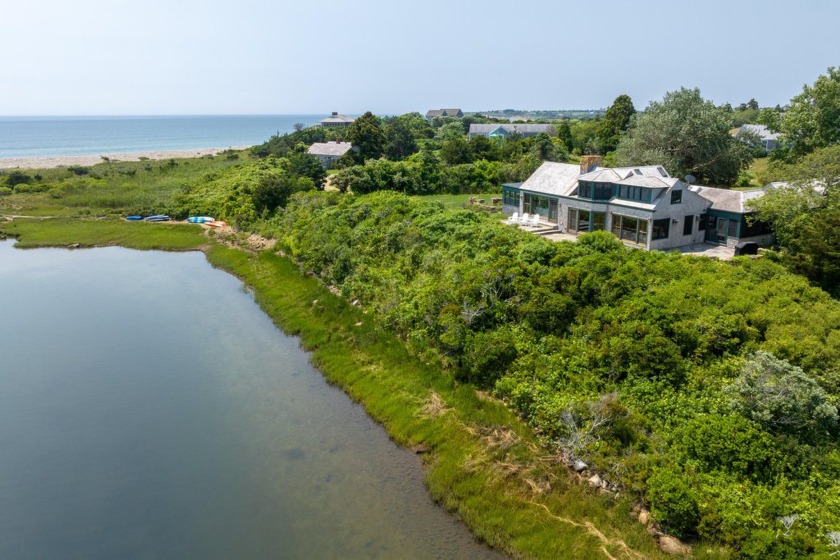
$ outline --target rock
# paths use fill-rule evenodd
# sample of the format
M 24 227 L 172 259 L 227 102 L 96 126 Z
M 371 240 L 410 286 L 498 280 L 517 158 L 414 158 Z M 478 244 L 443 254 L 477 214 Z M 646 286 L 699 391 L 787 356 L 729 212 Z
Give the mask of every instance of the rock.
M 649 512 L 646 510 L 642 509 L 638 515 L 638 521 L 644 525 L 647 525 L 649 521 L 650 517 L 649 516 Z
M 587 464 L 580 460 L 576 460 L 573 464 L 573 469 L 577 472 L 581 472 L 587 468 Z
M 662 535 L 659 540 L 660 549 L 667 554 L 678 555 L 690 555 L 691 549 L 676 538 L 666 535 Z
M 588 479 L 589 484 L 593 487 L 600 487 L 602 482 L 602 480 L 597 474 L 595 475 L 594 475 Z
M 413 453 L 418 454 L 425 454 L 431 452 L 431 447 L 425 444 L 415 444 L 409 448 Z
M 360 301 L 358 299 L 354 299 L 351 303 L 351 305 L 355 306 L 359 306 L 360 305 Z
M 353 325 L 356 327 L 360 327 L 364 324 L 362 322 L 358 322 Z

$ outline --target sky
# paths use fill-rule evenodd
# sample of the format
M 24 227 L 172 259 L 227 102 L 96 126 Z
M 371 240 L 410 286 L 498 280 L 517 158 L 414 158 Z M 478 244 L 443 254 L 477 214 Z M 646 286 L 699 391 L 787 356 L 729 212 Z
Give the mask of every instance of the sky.
M 602 0 L 595 2 L 556 0 L 387 0 L 144 0 L 4 0 L 0 22 L 0 115 L 321 114 L 330 112 L 389 115 L 453 106 L 468 111 L 511 109 L 595 109 L 609 106 L 618 95 L 629 94 L 638 110 L 680 87 L 698 87 L 706 100 L 736 105 L 755 98 L 761 106 L 784 105 L 830 66 L 840 66 L 840 2 L 834 0 L 705 0 L 691 3 L 678 0 Z

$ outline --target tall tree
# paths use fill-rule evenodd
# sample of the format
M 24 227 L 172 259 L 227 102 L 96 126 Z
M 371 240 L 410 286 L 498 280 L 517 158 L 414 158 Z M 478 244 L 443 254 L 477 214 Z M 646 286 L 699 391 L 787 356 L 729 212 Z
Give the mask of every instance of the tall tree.
M 575 146 L 573 137 L 569 123 L 566 119 L 556 125 L 557 136 L 565 145 L 567 152 L 572 152 Z
M 401 160 L 418 151 L 417 144 L 409 124 L 399 117 L 387 124 L 385 134 L 386 142 L 385 151 L 387 158 L 394 161 Z
M 386 142 L 385 134 L 379 118 L 369 111 L 355 120 L 348 129 L 347 139 L 354 147 L 358 149 L 358 157 L 361 161 L 378 158 L 384 154 Z
M 636 111 L 631 98 L 627 94 L 622 94 L 615 99 L 613 103 L 607 110 L 601 121 L 597 132 L 601 147 L 605 153 L 614 151 L 618 145 L 620 134 L 628 129 L 632 118 Z
M 803 92 L 793 98 L 782 118 L 781 126 L 784 142 L 789 144 L 792 155 L 800 157 L 813 151 L 818 148 L 832 145 L 840 142 L 840 68 L 829 67 L 826 75 L 820 75 L 812 86 L 803 85 Z
M 829 147 L 817 149 L 803 158 L 799 163 L 785 166 L 774 166 L 773 171 L 777 176 L 790 180 L 790 186 L 768 189 L 766 194 L 751 203 L 751 208 L 756 211 L 758 219 L 771 223 L 778 243 L 781 247 L 782 262 L 796 272 L 805 276 L 836 297 L 840 297 L 840 196 L 840 143 Z
M 619 165 L 663 164 L 673 176 L 681 177 L 691 173 L 702 183 L 726 186 L 732 185 L 736 181 L 741 170 L 746 168 L 753 158 L 748 147 L 729 135 L 729 114 L 701 96 L 699 89 L 682 89 L 666 93 L 662 101 L 651 102 L 646 111 L 635 118 L 634 123 L 620 140 L 616 152 L 616 160 Z

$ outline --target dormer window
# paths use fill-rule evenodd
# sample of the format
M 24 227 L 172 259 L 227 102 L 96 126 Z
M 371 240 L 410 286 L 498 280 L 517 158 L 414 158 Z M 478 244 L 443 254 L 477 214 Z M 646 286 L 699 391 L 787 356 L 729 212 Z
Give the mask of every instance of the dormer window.
M 682 190 L 672 190 L 671 193 L 671 204 L 680 204 L 682 199 Z

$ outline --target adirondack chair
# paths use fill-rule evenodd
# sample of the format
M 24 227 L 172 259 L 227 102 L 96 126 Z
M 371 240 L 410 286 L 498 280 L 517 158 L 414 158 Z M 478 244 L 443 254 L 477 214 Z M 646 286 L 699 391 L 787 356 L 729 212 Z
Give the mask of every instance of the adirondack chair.
M 518 223 L 519 217 L 518 212 L 514 212 L 508 219 L 507 222 L 509 224 L 516 224 Z
M 529 214 L 527 213 L 523 213 L 521 217 L 519 219 L 519 223 L 522 225 L 528 225 L 530 220 Z
M 530 226 L 534 227 L 538 227 L 540 224 L 540 216 L 537 214 L 533 214 L 531 218 Z

